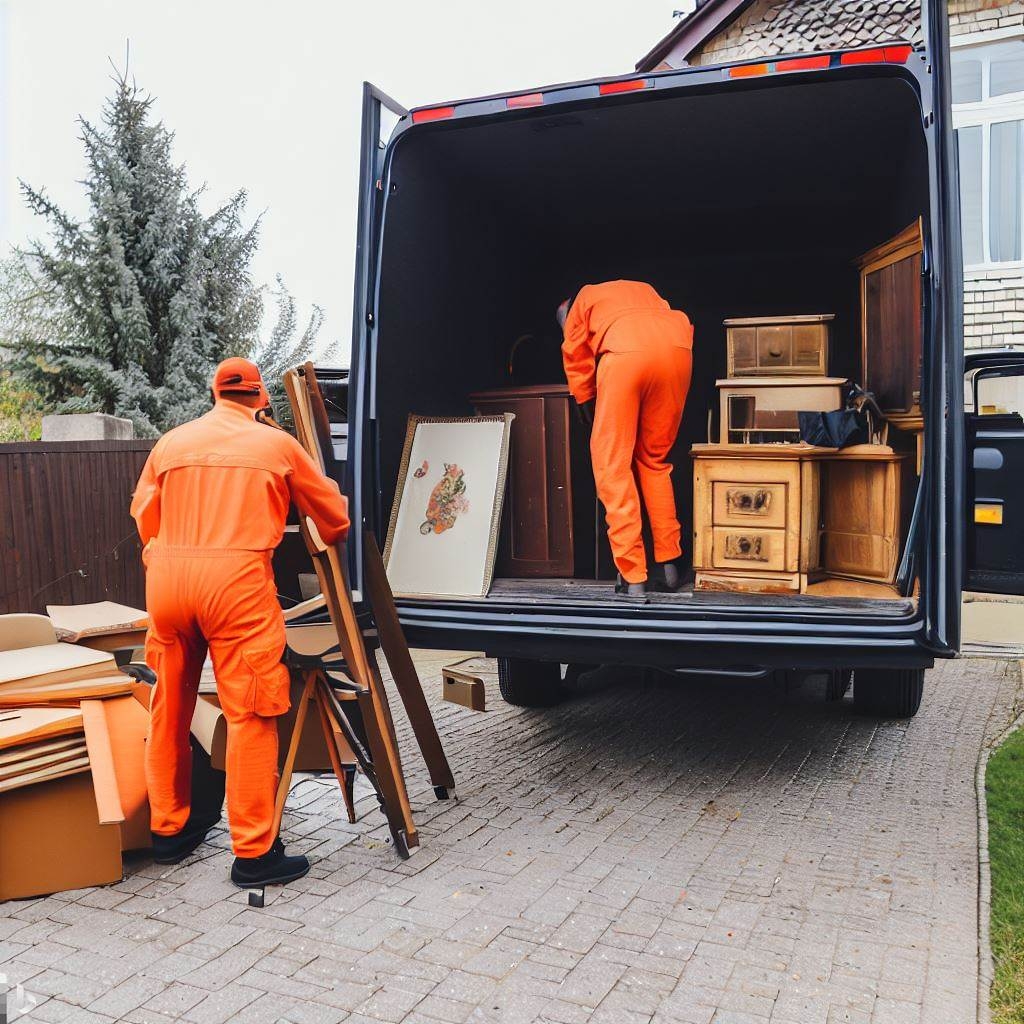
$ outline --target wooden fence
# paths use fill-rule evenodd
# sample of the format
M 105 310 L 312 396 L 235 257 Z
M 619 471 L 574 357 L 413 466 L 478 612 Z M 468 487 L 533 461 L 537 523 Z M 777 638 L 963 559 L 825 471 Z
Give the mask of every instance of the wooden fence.
M 107 600 L 144 608 L 144 577 L 140 557 L 141 547 L 129 507 L 132 493 L 153 440 L 46 442 L 0 444 L 0 612 L 44 612 L 47 604 L 86 603 Z

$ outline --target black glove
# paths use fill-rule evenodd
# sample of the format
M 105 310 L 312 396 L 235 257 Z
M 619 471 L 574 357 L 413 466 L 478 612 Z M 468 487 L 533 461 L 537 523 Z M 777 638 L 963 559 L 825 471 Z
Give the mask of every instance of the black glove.
M 589 427 L 593 426 L 596 407 L 596 398 L 577 404 L 578 413 L 582 422 Z

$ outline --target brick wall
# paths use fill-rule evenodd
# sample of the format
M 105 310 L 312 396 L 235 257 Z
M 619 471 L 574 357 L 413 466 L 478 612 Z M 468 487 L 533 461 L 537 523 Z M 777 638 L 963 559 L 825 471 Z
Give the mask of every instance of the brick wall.
M 1024 0 L 949 0 L 950 31 L 953 36 L 969 33 L 981 32 L 1020 25 L 1024 19 Z
M 1019 272 L 987 270 L 983 271 L 968 271 L 965 275 L 964 300 L 964 341 L 966 349 L 1000 347 L 1010 343 L 1024 341 L 1024 276 Z

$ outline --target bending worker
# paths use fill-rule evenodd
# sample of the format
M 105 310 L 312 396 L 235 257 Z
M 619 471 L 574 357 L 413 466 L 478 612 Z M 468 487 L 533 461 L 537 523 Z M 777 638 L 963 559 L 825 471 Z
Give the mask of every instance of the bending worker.
M 648 283 L 619 280 L 584 286 L 575 297 L 559 305 L 557 317 L 565 335 L 561 350 L 569 387 L 586 420 L 592 423 L 591 452 L 598 497 L 605 507 L 610 545 L 619 574 L 616 591 L 640 596 L 647 590 L 677 590 L 681 580 L 676 560 L 681 556 L 680 531 L 667 456 L 675 443 L 690 384 L 693 327 L 685 313 L 673 310 Z M 649 576 L 642 532 L 641 492 L 651 526 L 656 572 Z
M 145 547 L 147 609 L 151 622 L 146 642 L 146 662 L 156 672 L 146 762 L 155 861 L 176 864 L 196 849 L 219 818 L 199 820 L 190 815 L 190 726 L 207 649 L 211 656 L 221 705 L 227 721 L 227 805 L 234 854 L 231 880 L 243 888 L 288 881 L 303 876 L 310 868 L 305 856 L 286 856 L 279 837 L 272 833 L 278 772 L 277 717 L 289 709 L 289 674 L 282 662 L 286 632 L 271 567 L 272 551 L 281 541 L 290 502 L 312 520 L 327 544 L 346 537 L 349 526 L 346 499 L 290 434 L 256 417 L 271 404 L 257 367 L 245 359 L 231 358 L 218 365 L 212 384 L 215 405 L 211 412 L 160 437 L 145 464 L 130 508 Z

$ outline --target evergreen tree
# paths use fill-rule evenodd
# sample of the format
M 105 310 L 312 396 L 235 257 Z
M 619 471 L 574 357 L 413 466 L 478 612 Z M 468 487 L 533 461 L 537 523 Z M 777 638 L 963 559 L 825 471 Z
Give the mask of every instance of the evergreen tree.
M 283 386 L 283 375 L 285 371 L 302 363 L 313 356 L 323 362 L 329 362 L 337 358 L 339 347 L 336 342 L 318 352 L 316 342 L 324 320 L 324 310 L 318 305 L 314 304 L 309 318 L 300 335 L 297 303 L 287 287 L 281 274 L 276 274 L 277 290 L 271 293 L 277 303 L 278 318 L 267 342 L 255 348 L 251 357 L 260 367 L 279 422 L 286 426 L 291 426 L 290 408 Z
M 251 281 L 249 264 L 258 242 L 258 221 L 247 227 L 242 223 L 247 195 L 241 190 L 211 215 L 205 216 L 198 205 L 203 190 L 190 191 L 184 167 L 172 161 L 173 134 L 152 118 L 152 100 L 124 76 L 118 75 L 99 127 L 79 119 L 87 160 L 88 216 L 80 223 L 64 212 L 43 191 L 21 182 L 26 201 L 49 225 L 50 245 L 36 242 L 21 253 L 38 295 L 45 295 L 49 321 L 41 336 L 11 339 L 18 375 L 41 392 L 47 406 L 55 411 L 101 411 L 133 419 L 140 434 L 153 435 L 201 414 L 209 406 L 208 385 L 214 365 L 224 357 L 251 352 L 262 315 L 261 291 Z

